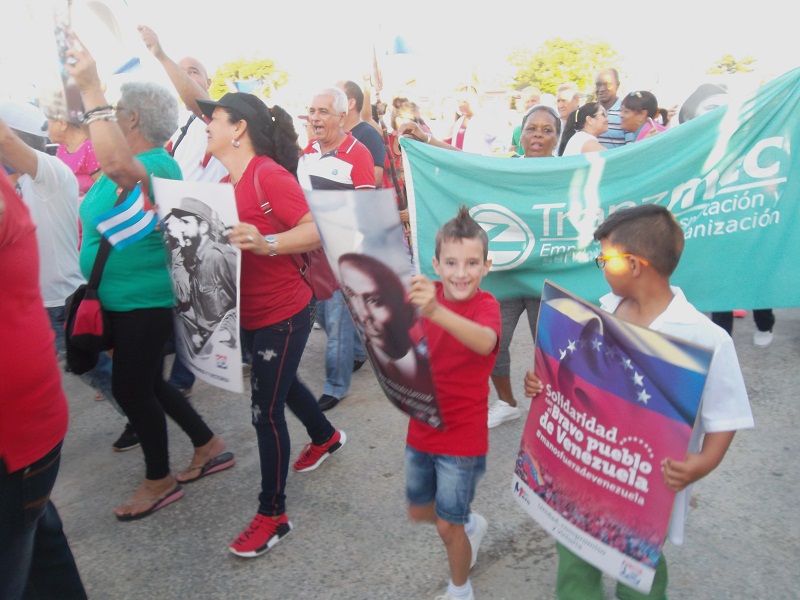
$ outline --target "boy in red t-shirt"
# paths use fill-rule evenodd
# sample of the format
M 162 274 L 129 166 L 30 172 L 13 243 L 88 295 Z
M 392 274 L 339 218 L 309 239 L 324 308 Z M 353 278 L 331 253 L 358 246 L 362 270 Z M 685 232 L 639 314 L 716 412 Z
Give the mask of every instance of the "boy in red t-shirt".
M 436 235 L 433 267 L 442 282 L 434 282 L 423 275 L 412 276 L 409 300 L 421 309 L 428 344 L 431 368 L 445 429 L 440 430 L 413 419 L 409 421 L 405 465 L 409 516 L 413 521 L 435 523 L 446 548 L 450 570 L 450 582 L 443 600 L 474 599 L 468 572 L 475 563 L 480 542 L 487 529 L 486 519 L 469 509 L 477 483 L 485 471 L 488 446 L 488 380 L 498 351 L 501 326 L 499 304 L 492 295 L 479 289 L 479 284 L 490 268 L 487 234 L 470 216 L 466 207 L 462 205 L 457 216 L 442 227 Z

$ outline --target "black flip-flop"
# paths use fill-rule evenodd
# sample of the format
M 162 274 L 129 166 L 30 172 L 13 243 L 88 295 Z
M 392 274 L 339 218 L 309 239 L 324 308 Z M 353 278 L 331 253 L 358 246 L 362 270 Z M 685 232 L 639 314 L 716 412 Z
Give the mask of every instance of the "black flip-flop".
M 132 503 L 126 504 L 129 506 L 136 504 L 143 504 L 153 502 L 152 506 L 143 512 L 132 514 L 114 514 L 119 521 L 131 521 L 141 519 L 151 515 L 162 508 L 178 500 L 183 497 L 184 493 L 180 485 L 177 483 L 173 489 L 163 496 L 156 498 L 152 498 Z
M 191 483 L 212 474 L 229 468 L 233 466 L 235 462 L 234 454 L 231 452 L 225 452 L 210 459 L 201 466 L 188 468 L 181 473 L 187 473 L 197 471 L 198 473 L 196 476 L 188 479 L 176 479 L 181 484 Z

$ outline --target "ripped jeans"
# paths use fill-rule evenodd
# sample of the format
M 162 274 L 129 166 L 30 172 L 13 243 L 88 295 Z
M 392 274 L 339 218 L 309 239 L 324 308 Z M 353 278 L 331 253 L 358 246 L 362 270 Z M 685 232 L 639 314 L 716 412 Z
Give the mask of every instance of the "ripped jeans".
M 251 380 L 252 422 L 256 430 L 261 468 L 261 491 L 259 495 L 259 513 L 268 516 L 279 516 L 285 512 L 285 487 L 290 458 L 290 441 L 284 407 L 288 407 L 304 426 L 312 442 L 316 444 L 323 444 L 335 433 L 334 428 L 320 409 L 314 396 L 297 377 L 297 371 L 311 328 L 314 303 L 313 298 L 309 305 L 289 319 L 255 330 L 243 330 L 243 346 L 250 350 L 252 358 Z

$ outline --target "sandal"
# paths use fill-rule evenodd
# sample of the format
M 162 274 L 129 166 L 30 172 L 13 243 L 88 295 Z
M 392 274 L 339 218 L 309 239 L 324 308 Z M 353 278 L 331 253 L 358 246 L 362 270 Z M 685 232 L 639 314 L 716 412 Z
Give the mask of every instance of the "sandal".
M 230 452 L 225 452 L 210 459 L 200 466 L 192 467 L 186 469 L 178 473 L 176 480 L 181 484 L 190 483 L 217 472 L 225 470 L 233 466 L 235 462 L 234 454 Z M 191 477 L 183 479 L 180 475 L 184 476 L 194 472 L 198 473 Z

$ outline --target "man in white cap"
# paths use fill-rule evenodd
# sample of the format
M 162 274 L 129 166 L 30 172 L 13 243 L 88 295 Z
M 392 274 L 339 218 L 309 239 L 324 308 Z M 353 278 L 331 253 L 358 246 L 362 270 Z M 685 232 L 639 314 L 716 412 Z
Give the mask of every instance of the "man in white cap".
M 18 192 L 27 206 L 37 227 L 37 238 L 40 260 L 40 284 L 43 298 L 56 338 L 56 347 L 60 355 L 65 351 L 64 332 L 64 301 L 84 280 L 79 267 L 78 255 L 78 183 L 74 174 L 64 162 L 45 152 L 47 119 L 39 109 L 30 104 L 7 102 L 0 104 L 0 158 Z
M 56 349 L 60 357 L 66 353 L 64 332 L 65 312 L 64 307 L 66 298 L 85 282 L 79 266 L 78 215 L 79 193 L 77 177 L 62 160 L 45 152 L 46 142 L 47 118 L 38 108 L 26 103 L 0 102 L 0 159 L 17 191 L 28 208 L 36 226 L 40 265 L 39 276 L 42 296 L 55 336 Z M 101 355 L 101 361 L 96 368 L 80 378 L 100 390 L 120 414 L 124 415 L 110 393 L 110 380 L 102 372 L 108 365 L 108 358 Z M 128 425 L 123 436 L 112 445 L 117 450 L 127 450 L 139 446 L 138 437 Z

